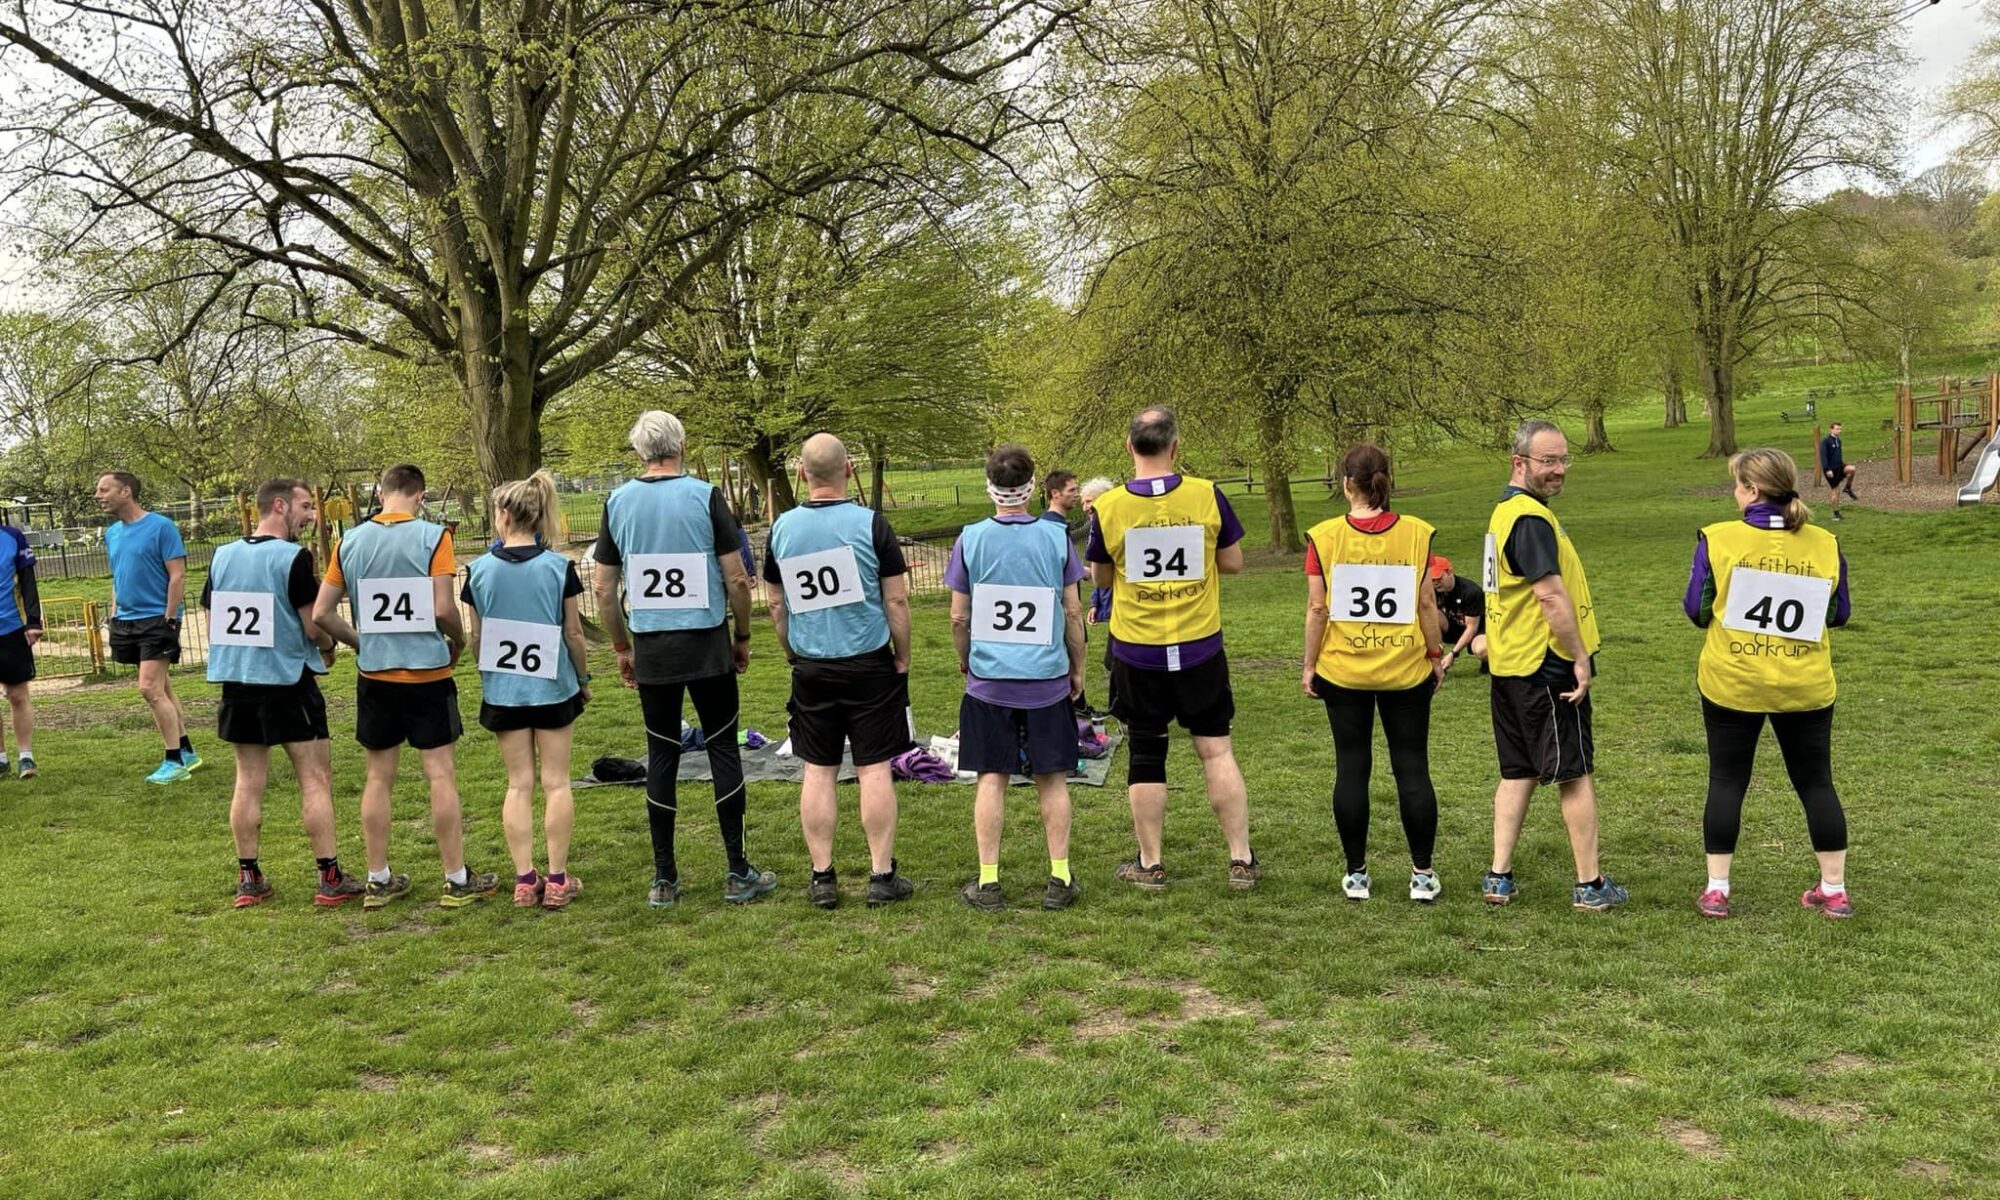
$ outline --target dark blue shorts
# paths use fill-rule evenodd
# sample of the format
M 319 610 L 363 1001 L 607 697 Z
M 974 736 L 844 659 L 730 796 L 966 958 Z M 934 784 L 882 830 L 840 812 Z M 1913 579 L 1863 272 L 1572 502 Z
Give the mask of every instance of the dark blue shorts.
M 958 769 L 972 772 L 1013 774 L 1021 772 L 1022 751 L 1026 750 L 1026 774 L 1069 774 L 1078 764 L 1077 720 L 1067 697 L 1037 709 L 1017 709 L 998 706 L 965 694 L 961 699 Z

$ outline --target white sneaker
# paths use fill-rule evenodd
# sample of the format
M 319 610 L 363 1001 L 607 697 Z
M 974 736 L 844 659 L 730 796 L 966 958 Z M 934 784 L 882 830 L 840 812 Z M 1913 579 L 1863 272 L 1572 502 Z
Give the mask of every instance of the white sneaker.
M 1343 877 L 1342 888 L 1347 898 L 1354 901 L 1364 901 L 1370 898 L 1370 877 L 1364 868 L 1363 870 L 1350 872 Z
M 1435 873 L 1422 873 L 1412 871 L 1409 895 L 1411 900 L 1428 903 L 1436 900 L 1441 893 L 1441 883 Z

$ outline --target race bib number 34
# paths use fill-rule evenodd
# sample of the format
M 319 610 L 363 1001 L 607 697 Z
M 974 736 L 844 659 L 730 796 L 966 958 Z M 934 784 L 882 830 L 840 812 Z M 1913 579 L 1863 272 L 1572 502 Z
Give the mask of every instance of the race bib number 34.
M 1147 583 L 1199 581 L 1205 578 L 1205 540 L 1203 527 L 1197 526 L 1152 526 L 1133 528 L 1126 533 L 1124 547 L 1126 581 L 1134 583 Z
M 436 630 L 433 583 L 429 577 L 397 577 L 365 580 L 358 587 L 357 628 L 363 633 L 428 633 Z
M 274 647 L 275 597 L 267 593 L 215 591 L 211 594 L 209 640 L 213 646 Z
M 1725 629 L 1818 643 L 1824 634 L 1826 616 L 1834 580 L 1739 567 L 1732 571 L 1723 619 Z
M 627 596 L 631 609 L 707 609 L 709 602 L 707 558 L 699 553 L 682 554 L 634 554 L 628 560 Z
M 979 584 L 972 589 L 972 639 L 983 642 L 1034 645 L 1054 644 L 1060 613 L 1055 590 L 1041 587 Z
M 555 625 L 493 618 L 482 621 L 480 630 L 479 669 L 483 671 L 553 680 L 558 676 L 561 630 Z
M 1332 619 L 1340 621 L 1391 624 L 1410 624 L 1416 619 L 1416 570 L 1411 566 L 1335 564 L 1329 579 L 1328 603 Z
M 856 557 L 852 546 L 839 546 L 834 548 L 781 560 L 780 569 L 789 612 L 802 613 L 859 603 L 865 599 Z

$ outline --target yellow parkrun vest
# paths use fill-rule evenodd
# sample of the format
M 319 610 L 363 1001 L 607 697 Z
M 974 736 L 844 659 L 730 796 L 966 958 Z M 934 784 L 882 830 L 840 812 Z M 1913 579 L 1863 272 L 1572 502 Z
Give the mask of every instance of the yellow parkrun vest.
M 1427 585 L 1425 573 L 1435 528 L 1415 517 L 1400 514 L 1390 528 L 1376 535 L 1355 529 L 1344 516 L 1324 521 L 1308 532 L 1326 581 L 1329 622 L 1314 669 L 1322 677 L 1340 686 L 1360 690 L 1400 690 L 1415 687 L 1431 675 L 1424 634 L 1418 616 L 1419 589 Z
M 1214 559 L 1222 522 L 1214 484 L 1206 480 L 1183 476 L 1177 486 L 1158 495 L 1136 495 L 1122 485 L 1102 495 L 1094 505 L 1101 536 L 1114 565 L 1110 632 L 1118 640 L 1136 645 L 1171 646 L 1199 640 L 1220 632 L 1219 586 Z
M 1837 688 L 1830 652 L 1830 633 L 1822 623 L 1841 569 L 1837 541 L 1829 531 L 1809 525 L 1794 531 L 1757 528 L 1739 519 L 1710 525 L 1703 530 L 1716 591 L 1711 621 L 1698 662 L 1697 679 L 1700 693 L 1716 705 L 1744 712 L 1794 712 L 1818 710 L 1834 703 Z M 1764 571 L 1778 578 L 1756 586 L 1738 570 Z M 1745 592 L 1731 613 L 1732 585 L 1741 585 Z M 1787 633 L 1817 631 L 1817 638 L 1790 637 Z M 1797 586 L 1805 580 L 1828 582 Z
M 1560 576 L 1577 612 L 1579 631 L 1586 653 L 1595 654 L 1601 642 L 1589 586 L 1581 561 L 1560 522 L 1545 504 L 1522 492 L 1503 500 L 1494 510 L 1485 542 L 1483 568 L 1489 670 L 1494 676 L 1527 677 L 1540 670 L 1550 650 L 1566 660 L 1570 657 L 1558 643 L 1528 580 L 1513 571 L 1503 552 L 1516 523 L 1526 515 L 1545 519 L 1555 532 Z

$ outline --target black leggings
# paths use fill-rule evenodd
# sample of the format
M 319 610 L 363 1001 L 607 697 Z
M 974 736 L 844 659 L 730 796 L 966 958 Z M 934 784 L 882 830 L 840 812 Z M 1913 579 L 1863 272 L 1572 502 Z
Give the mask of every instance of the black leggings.
M 692 699 L 704 738 L 713 781 L 718 822 L 732 872 L 741 874 L 749 870 L 743 847 L 746 802 L 737 727 L 739 707 L 738 680 L 733 671 L 716 676 L 672 684 L 640 684 L 638 689 L 647 738 L 647 808 L 657 878 L 678 880 L 674 843 L 677 802 L 677 774 L 682 751 L 681 736 L 683 692 Z
M 1741 712 L 1701 699 L 1709 752 L 1709 787 L 1703 821 L 1704 847 L 1709 854 L 1734 854 L 1738 840 L 1742 807 L 1766 714 Z M 1814 851 L 1844 851 L 1847 847 L 1846 820 L 1832 781 L 1830 748 L 1833 706 L 1814 711 L 1768 714 L 1791 781 L 1805 809 L 1810 840 Z
M 1400 691 L 1349 690 L 1318 677 L 1315 687 L 1326 706 L 1336 753 L 1336 776 L 1333 794 L 1334 817 L 1350 872 L 1365 867 L 1369 818 L 1369 786 L 1372 770 L 1374 713 L 1379 706 L 1398 794 L 1401 817 L 1414 868 L 1430 868 L 1438 821 L 1437 797 L 1428 770 L 1428 735 L 1433 684 L 1428 678 L 1414 688 Z

